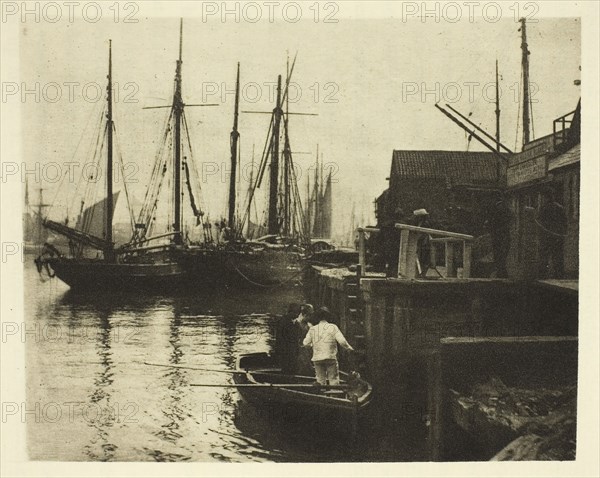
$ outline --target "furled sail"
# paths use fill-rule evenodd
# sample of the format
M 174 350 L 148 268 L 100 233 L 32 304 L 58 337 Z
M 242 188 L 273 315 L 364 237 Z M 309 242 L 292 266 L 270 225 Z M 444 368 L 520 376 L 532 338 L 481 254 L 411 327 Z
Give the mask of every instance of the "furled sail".
M 36 219 L 33 212 L 28 211 L 23 213 L 22 217 L 23 221 L 23 237 L 26 242 L 33 242 L 37 240 L 36 233 Z
M 321 202 L 321 222 L 322 220 L 321 228 L 322 238 L 331 238 L 332 228 L 332 183 L 331 172 L 328 177 L 323 195 Z
M 312 238 L 331 238 L 332 220 L 332 183 L 331 172 L 328 176 L 324 189 L 322 184 L 322 182 L 320 188 L 317 181 L 314 194 L 315 198 L 314 203 L 314 221 Z

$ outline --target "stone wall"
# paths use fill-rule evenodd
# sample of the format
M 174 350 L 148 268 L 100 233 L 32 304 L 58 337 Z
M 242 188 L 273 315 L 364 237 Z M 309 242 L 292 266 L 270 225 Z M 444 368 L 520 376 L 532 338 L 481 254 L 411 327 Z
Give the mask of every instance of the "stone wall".
M 530 315 L 529 298 L 517 284 L 505 280 L 485 279 L 424 281 L 363 279 L 360 284 L 365 306 L 365 318 L 367 354 L 371 370 L 377 370 L 385 360 L 404 361 L 417 357 L 424 357 L 436 350 L 440 339 L 446 337 L 473 337 L 489 335 L 529 335 L 534 333 L 537 320 Z
M 431 420 L 429 435 L 432 459 L 437 461 L 458 460 L 485 460 L 491 458 L 513 440 L 533 429 L 529 424 L 534 424 L 558 410 L 544 410 L 542 397 L 556 395 L 561 389 L 576 391 L 578 362 L 578 342 L 576 337 L 538 337 L 469 338 L 443 339 L 437 353 L 430 357 L 429 370 L 428 400 Z M 532 407 L 539 410 L 523 409 L 527 404 L 527 397 L 533 397 Z M 557 409 L 574 406 L 574 400 L 557 405 Z M 480 397 L 473 402 L 470 397 L 477 394 L 474 390 L 479 390 Z M 519 389 L 523 402 L 517 400 Z M 573 396 L 570 391 L 565 396 Z
M 576 336 L 578 331 L 578 296 L 576 284 L 569 288 L 563 283 L 518 282 L 502 279 L 464 279 L 412 280 L 371 277 L 361 277 L 359 289 L 356 285 L 356 275 L 346 269 L 326 270 L 312 267 L 305 283 L 307 297 L 315 306 L 327 305 L 339 319 L 338 324 L 345 335 L 349 336 L 349 308 L 358 305 L 350 303 L 349 296 L 356 295 L 362 312 L 364 341 L 360 346 L 366 361 L 365 376 L 384 399 L 386 414 L 405 426 L 411 423 L 412 430 L 427 436 L 430 443 L 441 440 L 432 425 L 448 397 L 437 392 L 432 385 L 442 374 L 439 363 L 440 341 L 453 336 L 468 343 L 480 343 L 477 359 L 472 360 L 472 368 L 462 368 L 457 373 L 466 377 L 477 377 L 497 364 L 500 368 L 512 370 L 516 377 L 529 377 L 516 359 L 504 359 L 503 354 L 486 337 L 501 342 L 503 350 L 514 353 L 502 340 L 525 342 L 515 347 L 525 357 L 532 342 L 531 336 Z M 431 459 L 440 456 L 432 448 Z M 523 367 L 533 371 L 532 364 L 526 363 Z M 532 348 L 531 353 L 536 355 L 538 349 Z

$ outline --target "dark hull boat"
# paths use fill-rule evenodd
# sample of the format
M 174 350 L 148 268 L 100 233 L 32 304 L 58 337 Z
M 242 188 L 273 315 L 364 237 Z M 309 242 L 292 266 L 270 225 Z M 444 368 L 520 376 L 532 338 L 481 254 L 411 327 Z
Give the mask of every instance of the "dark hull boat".
M 235 251 L 226 255 L 225 267 L 231 280 L 238 284 L 246 284 L 250 286 L 287 286 L 294 287 L 300 280 L 303 269 L 302 256 L 299 252 L 291 252 L 265 249 L 256 251 Z
M 154 291 L 158 292 L 170 290 L 179 290 L 188 283 L 189 275 L 177 262 L 145 263 L 128 264 L 124 263 L 109 263 L 102 260 L 87 260 L 63 258 L 54 258 L 46 260 L 54 274 L 74 290 L 95 292 L 110 291 Z
M 272 112 L 266 141 L 256 176 L 252 176 L 254 169 L 254 155 L 252 162 L 250 184 L 243 214 L 238 215 L 236 200 L 237 171 L 239 166 L 238 142 L 240 137 L 238 129 L 240 78 L 240 66 L 238 62 L 233 127 L 230 135 L 231 169 L 227 221 L 223 220 L 219 226 L 225 240 L 211 249 L 192 246 L 179 251 L 177 260 L 190 274 L 197 283 L 258 289 L 296 287 L 301 281 L 307 258 L 315 250 L 310 240 L 310 206 L 302 207 L 289 136 L 289 114 L 305 114 L 288 112 L 288 88 L 295 63 L 294 59 L 284 85 L 280 74 L 277 80 L 277 97 L 275 106 Z M 315 230 L 320 234 L 331 235 L 331 174 L 324 185 L 321 172 L 320 184 L 315 184 L 314 199 L 307 198 L 307 202 L 315 202 Z M 264 223 L 251 215 L 257 191 L 265 180 L 268 184 L 267 216 Z
M 132 235 L 128 244 L 116 246 L 113 232 L 113 216 L 120 191 L 113 191 L 113 135 L 116 131 L 112 113 L 112 57 L 109 49 L 109 66 L 106 113 L 99 129 L 96 151 L 97 159 L 105 152 L 106 183 L 101 200 L 91 205 L 87 203 L 99 192 L 86 189 L 82 203 L 71 206 L 70 211 L 81 210 L 74 224 L 69 218 L 42 221 L 44 227 L 68 239 L 69 257 L 54 248 L 44 250 L 36 261 L 40 270 L 45 269 L 76 290 L 151 290 L 163 291 L 172 289 L 195 290 L 217 286 L 229 286 L 255 288 L 294 287 L 300 282 L 307 253 L 311 251 L 310 232 L 300 198 L 288 131 L 288 114 L 287 108 L 288 88 L 294 64 L 288 70 L 288 76 L 284 88 L 279 74 L 277 85 L 277 101 L 272 113 L 268 136 L 258 172 L 248 192 L 248 203 L 242 218 L 236 214 L 236 174 L 238 162 L 239 63 L 237 73 L 234 124 L 231 134 L 231 172 L 228 219 L 213 224 L 202 209 L 200 180 L 194 158 L 188 123 L 184 110 L 186 106 L 216 106 L 211 104 L 184 104 L 182 96 L 182 22 L 180 28 L 179 57 L 176 64 L 175 85 L 172 104 L 146 107 L 150 109 L 169 108 L 165 131 L 158 149 L 142 207 L 135 218 L 130 208 Z M 251 231 L 250 213 L 255 193 L 268 174 L 268 220 Z M 166 215 L 157 209 L 160 197 L 171 196 L 172 210 Z M 330 204 L 331 184 L 330 177 L 320 202 Z M 129 204 L 129 196 L 125 182 L 122 188 Z M 195 216 L 191 223 L 188 216 L 190 208 Z M 246 237 L 242 233 L 248 225 Z M 220 236 L 212 237 L 215 230 Z M 260 234 L 268 234 L 254 240 Z
M 308 386 L 314 383 L 314 377 L 283 374 L 274 357 L 265 352 L 239 355 L 236 365 L 237 372 L 233 377 L 236 384 L 240 385 L 239 391 L 243 398 L 257 407 L 270 410 L 277 409 L 287 421 L 297 420 L 311 427 L 318 427 L 324 430 L 336 430 L 350 428 L 350 431 L 355 432 L 361 417 L 365 412 L 371 400 L 372 388 L 369 384 L 361 380 L 359 384 L 349 386 L 349 375 L 340 371 L 341 385 L 350 388 L 334 389 L 312 387 Z M 291 384 L 305 385 L 305 388 L 285 388 Z M 280 387 L 276 384 L 285 384 Z
M 252 176 L 254 169 L 254 156 L 252 162 L 250 182 L 243 214 L 238 215 L 236 200 L 237 171 L 239 166 L 238 142 L 240 135 L 238 128 L 240 77 L 240 68 L 238 63 L 233 127 L 230 135 L 231 167 L 227 221 L 221 229 L 227 231 L 227 240 L 219 245 L 215 253 L 209 254 L 190 248 L 182 254 L 182 263 L 196 277 L 201 278 L 206 272 L 208 264 L 218 262 L 218 269 L 214 277 L 215 283 L 231 286 L 261 289 L 262 288 L 295 287 L 301 280 L 310 243 L 306 228 L 306 220 L 301 202 L 289 138 L 288 115 L 301 113 L 287 113 L 288 88 L 295 61 L 288 70 L 287 80 L 283 86 L 281 74 L 277 80 L 277 99 L 273 111 L 268 113 L 271 117 L 266 141 L 256 176 Z M 251 218 L 251 210 L 256 208 L 256 193 L 263 181 L 268 183 L 267 215 L 265 219 Z
M 106 187 L 101 200 L 90 205 L 85 202 L 96 194 L 86 190 L 75 225 L 69 226 L 69 217 L 59 221 L 43 219 L 43 227 L 68 239 L 69 255 L 65 255 L 52 245 L 45 244 L 40 256 L 35 261 L 39 271 L 58 278 L 75 290 L 100 292 L 105 291 L 145 291 L 160 292 L 182 290 L 197 290 L 198 286 L 209 284 L 218 273 L 212 266 L 216 260 L 211 237 L 205 235 L 205 245 L 202 249 L 209 258 L 194 268 L 194 277 L 179 252 L 190 247 L 185 229 L 183 196 L 187 195 L 198 226 L 206 226 L 203 213 L 193 195 L 192 178 L 197 186 L 199 178 L 195 177 L 190 134 L 184 112 L 185 105 L 182 98 L 182 21 L 180 27 L 179 57 L 176 64 L 175 87 L 172 104 L 150 108 L 167 108 L 169 112 L 162 143 L 159 148 L 143 205 L 136 219 L 129 207 L 132 232 L 131 240 L 127 244 L 115 246 L 113 230 L 113 216 L 120 191 L 113 191 L 113 138 L 116 133 L 112 110 L 112 49 L 109 47 L 109 69 L 107 91 L 107 102 L 98 133 L 96 153 L 99 162 L 101 153 L 105 152 Z M 162 189 L 174 198 L 166 233 L 157 229 L 157 209 Z M 169 172 L 172 176 L 172 187 L 161 188 Z M 129 197 L 125 182 L 122 186 L 129 205 Z M 122 162 L 121 154 L 116 154 L 118 160 Z
M 197 283 L 204 283 L 222 286 L 232 286 L 248 288 L 295 287 L 301 279 L 304 266 L 302 253 L 259 247 L 251 247 L 247 245 L 243 247 L 235 247 L 217 250 L 204 251 L 189 248 L 180 252 L 177 260 Z

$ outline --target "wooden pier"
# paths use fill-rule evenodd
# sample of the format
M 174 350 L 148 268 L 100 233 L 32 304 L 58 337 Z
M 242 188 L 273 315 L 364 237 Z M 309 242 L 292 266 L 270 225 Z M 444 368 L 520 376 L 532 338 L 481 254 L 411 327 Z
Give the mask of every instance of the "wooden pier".
M 398 223 L 394 226 L 401 231 L 399 247 L 398 272 L 397 278 L 413 279 L 421 274 L 422 270 L 417 253 L 419 239 L 424 235 L 428 236 L 433 244 L 442 244 L 444 251 L 444 273 L 439 272 L 437 265 L 436 248 L 432 246 L 430 263 L 442 278 L 469 278 L 471 274 L 471 255 L 473 236 L 464 234 Z M 359 240 L 359 271 L 366 271 L 366 248 L 365 233 L 381 233 L 380 228 L 358 228 Z M 455 261 L 457 247 L 462 247 L 462 264 L 460 276 Z
M 441 421 L 449 417 L 439 412 L 446 407 L 449 395 L 439 389 L 440 375 L 448 372 L 447 364 L 440 368 L 440 348 L 443 340 L 460 340 L 479 343 L 476 360 L 482 363 L 504 363 L 514 360 L 503 356 L 518 350 L 523 358 L 528 350 L 533 357 L 542 348 L 543 337 L 577 337 L 578 323 L 576 285 L 513 281 L 505 279 L 470 278 L 470 236 L 399 224 L 402 236 L 397 278 L 369 271 L 365 249 L 365 233 L 377 231 L 372 228 L 359 229 L 359 263 L 356 268 L 329 269 L 315 266 L 308 270 L 305 283 L 307 299 L 316 305 L 327 305 L 339 319 L 339 326 L 351 344 L 357 348 L 360 359 L 359 367 L 376 387 L 398 386 L 398 407 L 412 408 L 423 403 L 427 404 L 420 417 L 429 436 L 430 460 L 456 459 L 444 453 Z M 420 234 L 429 234 L 444 246 L 446 261 L 437 277 L 420 278 L 415 244 Z M 462 262 L 456 267 L 454 254 L 457 245 L 462 245 Z M 505 352 L 500 352 L 501 347 L 491 345 L 495 340 L 503 344 Z M 576 377 L 576 367 L 568 370 L 569 375 Z M 483 454 L 473 459 L 490 459 Z M 544 367 L 538 367 L 538 372 L 544 376 Z M 548 369 L 547 374 L 556 373 Z

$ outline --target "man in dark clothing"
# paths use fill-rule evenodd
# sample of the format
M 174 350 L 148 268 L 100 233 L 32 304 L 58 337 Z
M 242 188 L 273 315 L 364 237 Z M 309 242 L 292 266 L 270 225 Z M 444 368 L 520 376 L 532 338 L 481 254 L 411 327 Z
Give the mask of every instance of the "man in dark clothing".
M 385 272 L 386 268 L 386 256 L 385 239 L 384 235 L 385 233 L 384 226 L 381 226 L 381 230 L 378 232 L 368 234 L 365 240 L 365 244 L 366 252 L 369 263 L 376 272 Z
M 309 376 L 313 374 L 313 368 L 311 358 L 311 352 L 301 346 L 301 344 L 309 329 L 313 317 L 315 313 L 313 305 L 307 303 L 301 306 L 301 313 L 293 322 L 295 327 L 297 340 L 297 352 L 295 368 L 295 373 L 300 375 Z
M 400 231 L 395 226 L 396 221 L 392 220 L 385 223 L 381 229 L 382 240 L 383 244 L 386 267 L 386 277 L 397 277 L 398 273 L 399 248 L 400 242 Z
M 381 228 L 380 232 L 386 266 L 386 277 L 398 277 L 398 268 L 399 252 L 401 231 L 395 227 L 395 223 L 402 223 L 404 214 L 401 208 L 396 208 L 393 218 L 385 222 Z
M 564 207 L 556 201 L 556 192 L 551 188 L 545 189 L 545 198 L 543 206 L 540 208 L 536 222 L 540 230 L 539 240 L 540 248 L 540 273 L 543 278 L 550 278 L 550 261 L 554 270 L 554 276 L 559 279 L 564 277 L 564 239 L 567 234 L 567 218 Z
M 429 234 L 422 233 L 417 240 L 417 255 L 420 267 L 420 277 L 426 277 L 428 271 L 431 266 L 431 238 Z M 432 224 L 429 217 L 429 213 L 424 209 L 418 209 L 413 212 L 413 217 L 411 221 L 412 225 L 425 228 L 432 228 Z
M 300 341 L 302 340 L 304 331 L 299 325 L 294 322 L 301 312 L 301 305 L 296 303 L 291 303 L 288 307 L 287 313 L 280 317 L 278 321 L 275 336 L 275 355 L 278 359 L 283 373 L 290 375 L 295 374 L 297 365 L 297 357 L 300 347 Z
M 510 228 L 513 218 L 513 214 L 506 201 L 503 194 L 500 193 L 490 211 L 487 224 L 491 236 L 493 253 L 496 270 L 496 275 L 499 279 L 508 277 L 506 265 L 507 258 L 510 250 L 511 241 L 510 234 Z

